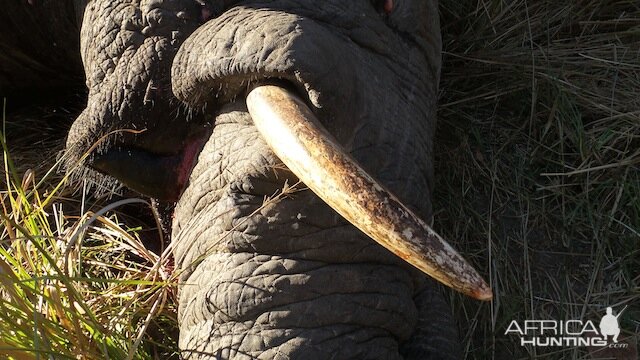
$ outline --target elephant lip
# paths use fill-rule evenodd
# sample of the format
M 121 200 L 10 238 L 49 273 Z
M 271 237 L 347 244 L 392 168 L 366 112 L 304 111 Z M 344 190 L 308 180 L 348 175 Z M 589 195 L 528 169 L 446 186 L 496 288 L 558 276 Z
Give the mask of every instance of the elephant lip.
M 143 194 L 159 200 L 173 202 L 177 201 L 187 185 L 191 171 L 194 166 L 208 136 L 204 133 L 199 136 L 191 136 L 185 143 L 181 151 L 175 154 L 159 154 L 140 148 L 124 145 L 109 148 L 106 152 L 96 154 L 90 162 L 89 167 L 115 178 L 128 187 Z

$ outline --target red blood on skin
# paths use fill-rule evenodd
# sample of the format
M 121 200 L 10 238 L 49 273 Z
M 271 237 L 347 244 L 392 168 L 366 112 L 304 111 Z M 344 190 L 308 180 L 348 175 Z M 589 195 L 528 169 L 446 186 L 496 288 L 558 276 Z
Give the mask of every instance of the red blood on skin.
M 196 162 L 202 148 L 208 137 L 195 137 L 188 140 L 184 149 L 182 153 L 182 158 L 180 162 L 179 167 L 177 170 L 177 177 L 178 187 L 181 193 L 185 188 L 189 179 L 191 172 Z

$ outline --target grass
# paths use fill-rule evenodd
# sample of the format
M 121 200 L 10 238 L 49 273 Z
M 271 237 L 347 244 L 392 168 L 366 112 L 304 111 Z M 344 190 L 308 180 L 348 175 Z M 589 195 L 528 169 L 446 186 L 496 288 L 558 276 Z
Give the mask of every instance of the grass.
M 605 306 L 628 307 L 622 318 L 623 337 L 640 334 L 640 4 L 635 0 L 528 1 L 440 0 L 444 50 L 436 150 L 435 227 L 483 271 L 496 291 L 493 303 L 479 303 L 454 293 L 450 295 L 468 359 L 587 359 L 585 349 L 521 347 L 515 338 L 503 335 L 510 320 L 541 319 L 601 319 Z M 0 352 L 12 349 L 14 359 L 73 356 L 82 350 L 87 358 L 164 358 L 175 352 L 175 342 L 167 341 L 169 349 L 162 349 L 155 339 L 173 339 L 171 334 L 156 333 L 175 324 L 170 261 L 143 249 L 144 230 L 129 229 L 123 213 L 102 214 L 86 228 L 87 220 L 104 205 L 90 205 L 66 188 L 55 188 L 62 180 L 58 174 L 46 174 L 52 160 L 38 149 L 61 148 L 58 123 L 46 116 L 37 124 L 53 127 L 32 135 L 28 125 L 17 132 L 30 136 L 8 138 L 16 164 L 13 168 L 5 148 L 5 183 L 0 244 L 0 294 Z M 71 238 L 80 233 L 74 247 L 67 247 Z M 52 111 L 36 110 L 38 118 Z M 58 114 L 67 110 L 57 107 Z
M 452 294 L 455 313 L 460 323 L 469 359 L 508 358 L 584 359 L 586 351 L 571 349 L 521 347 L 514 338 L 502 335 L 511 320 L 540 319 L 600 319 L 606 305 L 618 310 L 628 304 L 621 326 L 626 336 L 640 333 L 640 71 L 640 4 L 636 1 L 449 1 L 441 0 L 444 51 L 437 147 L 435 208 L 437 229 L 458 244 L 490 278 L 496 296 L 492 304 L 481 304 Z
M 4 185 L 1 195 L 0 224 L 0 357 L 12 359 L 142 359 L 167 358 L 175 355 L 176 344 L 171 334 L 162 334 L 163 329 L 175 328 L 175 288 L 168 248 L 161 256 L 146 249 L 138 234 L 138 229 L 127 228 L 113 210 L 127 203 L 147 203 L 136 199 L 121 200 L 108 207 L 95 211 L 82 209 L 88 201 L 83 197 L 80 206 L 68 197 L 65 179 L 54 171 L 46 172 L 42 179 L 36 178 L 33 168 L 24 171 L 14 165 L 3 131 L 0 135 L 3 149 L 4 169 Z M 41 159 L 36 157 L 36 167 L 43 168 Z M 167 343 L 158 343 L 157 339 L 164 339 Z

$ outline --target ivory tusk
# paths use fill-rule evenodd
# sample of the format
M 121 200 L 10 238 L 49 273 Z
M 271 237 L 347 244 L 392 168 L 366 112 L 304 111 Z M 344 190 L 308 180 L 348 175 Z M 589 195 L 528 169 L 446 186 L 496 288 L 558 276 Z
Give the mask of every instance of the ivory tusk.
M 440 236 L 367 173 L 356 162 L 337 142 L 322 125 L 307 106 L 293 94 L 278 86 L 266 85 L 254 88 L 247 96 L 247 107 L 257 128 L 269 146 L 287 167 L 317 195 L 332 208 L 347 220 L 378 243 L 417 268 L 449 287 L 480 300 L 492 300 L 492 290 L 473 267 Z

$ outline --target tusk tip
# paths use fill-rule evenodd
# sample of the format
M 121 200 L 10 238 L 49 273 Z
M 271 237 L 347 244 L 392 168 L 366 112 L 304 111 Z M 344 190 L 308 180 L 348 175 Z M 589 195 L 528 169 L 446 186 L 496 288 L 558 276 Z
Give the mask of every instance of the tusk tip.
M 474 298 L 481 301 L 492 301 L 493 297 L 492 289 L 484 283 L 483 285 L 477 288 L 472 290 L 470 295 Z

